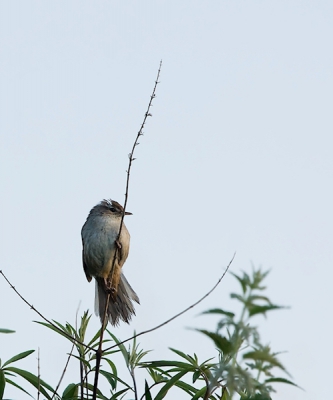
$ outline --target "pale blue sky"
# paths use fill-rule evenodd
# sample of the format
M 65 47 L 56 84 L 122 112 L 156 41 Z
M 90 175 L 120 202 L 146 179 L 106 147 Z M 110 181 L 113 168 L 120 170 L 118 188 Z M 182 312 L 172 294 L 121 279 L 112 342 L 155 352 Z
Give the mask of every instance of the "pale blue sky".
M 333 89 L 332 69 L 333 5 L 332 1 L 140 1 L 9 1 L 0 2 L 0 80 L 1 240 L 2 270 L 25 297 L 50 319 L 74 322 L 77 307 L 93 310 L 94 285 L 87 282 L 81 266 L 81 228 L 91 207 L 105 197 L 124 202 L 127 158 L 147 105 L 160 59 L 163 66 L 154 106 L 133 165 L 128 208 L 134 215 L 125 220 L 132 237 L 130 256 L 123 270 L 142 301 L 131 326 L 122 326 L 114 332 L 122 338 L 160 323 L 196 300 L 214 284 L 236 250 L 232 271 L 251 270 L 251 264 L 272 270 L 268 280 L 268 296 L 277 303 L 291 306 L 290 310 L 272 313 L 267 320 L 258 319 L 263 338 L 277 351 L 289 351 L 280 358 L 304 392 L 281 384 L 274 399 L 310 399 L 327 397 L 327 383 L 331 378 L 332 237 L 333 225 L 332 97 Z M 0 327 L 17 330 L 15 335 L 1 336 L 1 358 L 5 359 L 20 351 L 40 347 L 42 377 L 54 385 L 63 368 L 70 347 L 67 342 L 32 322 L 38 317 L 19 300 L 4 281 L 0 279 Z M 207 358 L 215 353 L 211 342 L 185 327 L 208 327 L 208 317 L 195 317 L 199 312 L 212 307 L 233 308 L 228 293 L 238 288 L 230 274 L 208 299 L 186 315 L 157 332 L 140 338 L 143 347 L 156 350 L 151 357 L 173 357 L 166 347 L 171 346 Z M 20 365 L 37 373 L 37 361 L 34 355 Z M 74 362 L 67 379 L 77 379 Z M 91 330 L 98 329 L 99 321 L 94 315 Z

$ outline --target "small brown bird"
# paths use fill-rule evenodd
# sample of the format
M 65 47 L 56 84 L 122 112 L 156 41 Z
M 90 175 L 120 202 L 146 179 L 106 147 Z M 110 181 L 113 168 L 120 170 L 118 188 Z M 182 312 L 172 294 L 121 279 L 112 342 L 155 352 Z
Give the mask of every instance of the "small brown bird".
M 111 200 L 104 200 L 92 208 L 81 231 L 83 249 L 82 253 L 83 267 L 88 281 L 90 282 L 94 276 L 96 283 L 95 308 L 96 315 L 99 315 L 102 323 L 103 323 L 104 312 L 108 293 L 110 293 L 110 299 L 107 311 L 107 317 L 111 324 L 115 326 L 119 324 L 120 319 L 128 324 L 135 312 L 134 306 L 132 300 L 139 303 L 139 298 L 128 282 L 121 270 L 128 256 L 130 240 L 130 235 L 124 223 L 123 223 L 120 237 L 117 241 L 123 210 L 123 208 L 117 201 Z M 110 284 L 108 280 L 116 250 L 117 252 L 114 271 Z M 131 215 L 131 212 L 125 212 L 125 215 Z

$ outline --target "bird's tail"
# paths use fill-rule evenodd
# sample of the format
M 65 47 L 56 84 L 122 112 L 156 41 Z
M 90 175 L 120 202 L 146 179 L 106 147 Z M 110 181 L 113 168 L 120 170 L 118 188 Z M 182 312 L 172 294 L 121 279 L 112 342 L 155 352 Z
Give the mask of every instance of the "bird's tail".
M 113 326 L 119 325 L 120 320 L 129 323 L 133 315 L 135 315 L 135 309 L 133 304 L 133 300 L 139 304 L 140 303 L 139 299 L 137 295 L 128 282 L 123 273 L 121 273 L 117 294 L 117 297 L 115 303 L 110 296 L 107 314 L 108 319 Z M 96 278 L 95 310 L 96 315 L 100 317 L 102 324 L 103 322 L 104 312 L 107 299 L 107 294 L 104 283 L 103 278 Z

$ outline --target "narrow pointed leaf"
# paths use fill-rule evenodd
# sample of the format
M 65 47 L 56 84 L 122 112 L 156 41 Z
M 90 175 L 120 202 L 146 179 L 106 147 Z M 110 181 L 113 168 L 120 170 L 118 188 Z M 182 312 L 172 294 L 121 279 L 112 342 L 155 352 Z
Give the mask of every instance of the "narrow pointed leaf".
M 185 369 L 189 371 L 194 369 L 194 367 L 190 364 L 189 364 L 182 362 L 174 361 L 163 360 L 159 361 L 155 361 L 142 363 L 140 365 L 141 368 L 146 368 L 165 367 L 174 367 L 180 369 L 180 370 Z
M 118 346 L 121 352 L 128 368 L 129 365 L 129 356 L 128 352 L 126 348 L 116 336 L 112 334 L 108 329 L 107 331 L 114 341 Z
M 242 278 L 234 273 L 232 272 L 230 272 L 238 281 L 241 285 L 243 293 L 245 294 L 247 287 L 248 284 L 249 286 L 250 280 L 248 274 L 244 273 L 243 278 Z
M 289 384 L 297 387 L 300 388 L 298 385 L 291 381 L 287 379 L 283 378 L 276 377 L 274 378 L 270 378 L 265 380 L 265 383 L 278 382 Z
M 177 381 L 179 381 L 181 377 L 185 375 L 188 371 L 183 371 L 177 374 L 164 385 L 160 391 L 159 391 L 154 400 L 162 400 L 166 395 L 170 388 L 175 385 Z
M 179 380 L 179 381 L 175 383 L 175 387 L 176 386 L 184 391 L 190 395 L 192 399 L 193 394 L 197 392 L 198 389 L 190 385 L 183 381 Z
M 193 374 L 192 380 L 192 384 L 193 382 L 194 384 L 199 377 L 201 373 L 200 370 L 196 370 Z
M 6 381 L 5 376 L 3 370 L 0 370 L 0 399 L 3 399 L 4 389 L 5 389 Z
M 181 357 L 185 359 L 191 363 L 192 364 L 193 364 L 193 360 L 194 361 L 192 357 L 186 354 L 179 350 L 172 348 L 169 349 Z
M 33 398 L 33 396 L 20 386 L 16 383 L 12 381 L 7 378 L 6 379 L 7 384 L 9 384 L 17 388 L 22 391 L 28 395 L 32 398 Z
M 207 390 L 207 387 L 206 386 L 197 391 L 195 395 L 192 398 L 192 400 L 196 400 L 202 398 L 204 398 L 204 396 Z
M 265 306 L 255 305 L 255 304 L 248 307 L 250 317 L 251 316 L 258 314 L 264 314 L 268 311 L 286 308 L 286 307 L 279 306 L 275 305 L 269 305 Z
M 145 399 L 148 400 L 152 400 L 152 398 L 149 387 L 146 379 L 145 381 Z
M 15 331 L 13 330 L 5 329 L 1 329 L 0 327 L 0 333 L 8 334 L 11 333 L 15 333 Z
M 26 357 L 33 353 L 36 350 L 30 350 L 28 351 L 23 352 L 19 354 L 18 354 L 5 362 L 3 365 L 3 367 Z
M 215 309 L 210 309 L 201 313 L 201 315 L 208 314 L 220 314 L 225 315 L 231 318 L 232 318 L 236 315 L 234 313 L 227 311 L 224 310 L 219 308 L 213 308 Z
M 127 388 L 125 389 L 123 389 L 114 394 L 110 399 L 111 400 L 115 400 L 119 398 L 119 396 L 120 396 L 125 393 L 130 389 Z
M 48 400 L 52 397 L 46 392 L 45 388 L 49 390 L 53 393 L 54 389 L 49 385 L 47 383 L 40 379 L 35 375 L 27 371 L 14 367 L 7 367 L 6 370 L 13 372 L 20 376 L 26 380 L 42 393 Z

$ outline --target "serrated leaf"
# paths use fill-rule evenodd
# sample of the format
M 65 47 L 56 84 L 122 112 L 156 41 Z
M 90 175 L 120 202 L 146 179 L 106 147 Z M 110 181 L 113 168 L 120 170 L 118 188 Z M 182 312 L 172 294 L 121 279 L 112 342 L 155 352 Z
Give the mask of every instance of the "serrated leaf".
M 300 388 L 298 385 L 293 382 L 289 380 L 284 378 L 274 377 L 275 378 L 270 378 L 265 380 L 265 383 L 277 382 L 289 384 L 297 387 Z
M 243 354 L 243 358 L 245 359 L 249 359 L 265 361 L 285 371 L 285 369 L 281 363 L 276 359 L 276 357 L 275 356 L 266 351 L 256 350 Z
M 14 356 L 10 359 L 6 361 L 3 365 L 3 367 L 26 357 L 33 353 L 36 350 L 30 350 L 18 354 Z
M 238 300 L 242 303 L 245 304 L 246 302 L 246 300 L 240 295 L 235 293 L 231 293 L 230 296 L 230 298 L 233 298 Z
M 196 329 L 200 332 L 207 336 L 213 340 L 217 348 L 221 350 L 224 354 L 230 354 L 233 350 L 233 344 L 228 339 L 223 336 L 222 336 L 217 333 L 204 330 Z
M 210 309 L 201 313 L 202 315 L 207 314 L 220 314 L 225 315 L 231 318 L 232 318 L 236 315 L 234 313 L 227 311 L 224 310 L 219 308 L 213 308 L 215 309 Z
M 281 309 L 286 308 L 286 307 L 274 305 L 261 306 L 259 305 L 249 305 L 248 308 L 249 315 L 252 316 L 258 314 L 265 314 L 267 311 Z
M 247 285 L 249 285 L 250 281 L 249 276 L 245 273 L 243 273 L 243 278 L 242 278 L 234 273 L 230 271 L 230 275 L 231 273 L 238 281 L 241 284 L 242 290 L 244 294 L 246 293 Z
M 266 394 L 262 394 L 258 393 L 257 394 L 245 396 L 242 396 L 240 400 L 272 400 L 270 396 Z
M 252 295 L 248 297 L 248 301 L 251 302 L 256 301 L 254 300 L 259 300 L 269 303 L 267 304 L 271 304 L 271 303 L 268 297 L 260 295 Z

